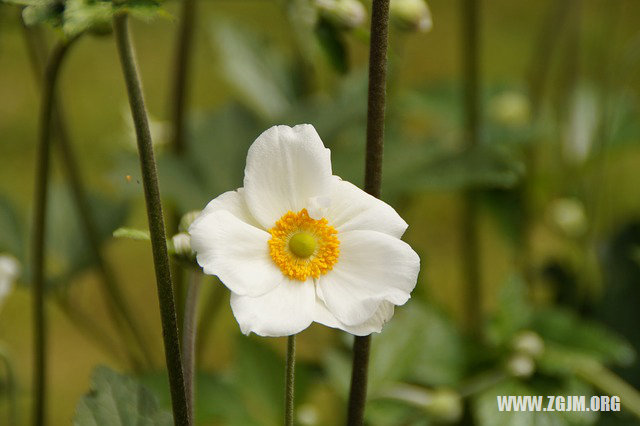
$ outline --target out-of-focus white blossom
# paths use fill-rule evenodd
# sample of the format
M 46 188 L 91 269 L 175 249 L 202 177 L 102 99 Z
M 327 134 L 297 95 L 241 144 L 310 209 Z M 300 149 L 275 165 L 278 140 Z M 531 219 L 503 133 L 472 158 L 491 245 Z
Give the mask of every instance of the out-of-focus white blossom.
M 316 4 L 321 14 L 325 17 L 333 22 L 341 28 L 350 29 L 359 27 L 365 22 L 366 16 L 366 10 L 363 4 L 357 0 L 316 0 Z
M 531 115 L 529 99 L 521 92 L 513 90 L 509 90 L 501 93 L 493 97 L 490 102 L 489 109 L 490 116 L 499 123 L 508 127 L 521 127 L 527 125 L 531 119 Z
M 575 198 L 561 198 L 554 201 L 550 208 L 550 216 L 553 223 L 559 230 L 567 236 L 573 238 L 578 238 L 584 235 L 588 228 L 588 222 L 583 203 L 579 200 Z
M 19 261 L 14 257 L 8 254 L 0 254 L 0 307 L 11 292 L 13 290 L 15 282 L 19 276 L 21 267 Z
M 544 347 L 545 347 L 543 339 L 536 333 L 530 330 L 526 330 L 521 332 L 516 335 L 513 341 L 513 349 L 518 352 L 528 355 L 534 358 L 541 356 L 544 351 Z
M 390 5 L 390 17 L 393 23 L 399 28 L 408 31 L 428 32 L 432 29 L 433 25 L 431 13 L 425 0 L 391 0 Z
M 535 371 L 535 363 L 532 357 L 521 353 L 516 353 L 510 357 L 506 364 L 506 369 L 509 374 L 515 377 L 520 378 L 528 378 L 532 376 Z

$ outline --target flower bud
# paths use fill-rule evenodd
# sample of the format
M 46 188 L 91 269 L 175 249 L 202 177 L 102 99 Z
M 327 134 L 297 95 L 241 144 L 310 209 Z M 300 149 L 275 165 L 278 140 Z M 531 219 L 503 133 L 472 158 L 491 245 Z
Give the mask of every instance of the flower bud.
M 529 356 L 524 354 L 519 353 L 510 357 L 505 366 L 507 372 L 511 375 L 518 378 L 528 378 L 532 376 L 535 370 L 535 363 L 533 359 Z
M 308 426 L 313 426 L 319 424 L 319 415 L 317 407 L 311 404 L 307 403 L 302 405 L 297 409 L 296 416 L 297 423 L 301 425 Z
M 430 404 L 429 403 L 426 410 L 435 417 L 449 423 L 456 422 L 461 418 L 463 411 L 462 401 L 460 395 L 452 389 L 443 388 L 434 390 Z
M 412 31 L 427 32 L 431 30 L 433 25 L 430 11 L 427 4 L 424 0 L 391 0 L 390 7 L 390 16 L 393 23 L 400 29 L 407 31 Z
M 194 260 L 196 255 L 191 246 L 191 239 L 189 233 L 182 232 L 173 236 L 171 240 L 174 255 L 180 258 L 187 260 Z
M 580 200 L 573 198 L 562 198 L 553 202 L 550 210 L 551 219 L 555 226 L 568 237 L 577 238 L 583 236 L 586 232 L 588 227 L 588 223 L 584 207 Z
M 195 220 L 201 213 L 201 210 L 193 210 L 184 214 L 181 219 L 179 225 L 179 231 L 182 232 L 188 232 L 188 230 L 191 225 Z
M 16 280 L 20 274 L 21 267 L 19 261 L 13 256 L 6 254 L 0 254 L 0 306 L 10 293 Z
M 518 352 L 531 357 L 537 358 L 543 354 L 545 346 L 543 339 L 536 333 L 528 329 L 517 334 L 512 343 L 513 349 Z
M 357 0 L 316 0 L 316 5 L 323 16 L 331 21 L 338 26 L 345 29 L 352 29 L 360 26 L 365 22 L 366 12 L 364 5 Z
M 525 95 L 517 91 L 506 91 L 492 98 L 489 108 L 489 111 L 492 118 L 499 123 L 509 127 L 520 127 L 529 123 L 531 116 L 529 100 Z

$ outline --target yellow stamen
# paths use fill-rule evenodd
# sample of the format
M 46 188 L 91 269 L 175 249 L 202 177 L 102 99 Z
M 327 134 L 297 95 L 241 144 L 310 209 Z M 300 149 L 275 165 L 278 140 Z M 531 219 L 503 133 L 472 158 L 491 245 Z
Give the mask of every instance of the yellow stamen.
M 280 269 L 284 275 L 292 279 L 304 281 L 309 277 L 317 278 L 331 270 L 339 257 L 339 242 L 336 229 L 329 225 L 324 218 L 317 220 L 310 217 L 306 209 L 296 213 L 290 211 L 281 217 L 269 231 L 272 237 L 268 242 L 270 254 L 274 262 Z

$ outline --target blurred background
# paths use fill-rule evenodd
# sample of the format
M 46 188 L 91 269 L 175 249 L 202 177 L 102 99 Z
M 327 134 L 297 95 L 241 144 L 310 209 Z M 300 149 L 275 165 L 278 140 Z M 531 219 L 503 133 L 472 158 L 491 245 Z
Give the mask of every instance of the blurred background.
M 373 341 L 367 422 L 372 425 L 640 425 L 640 368 L 635 360 L 640 343 L 640 197 L 636 186 L 640 169 L 640 3 L 634 0 L 482 1 L 479 11 L 478 55 L 479 59 L 478 142 L 470 145 L 465 109 L 465 69 L 469 55 L 462 1 L 431 0 L 427 3 L 392 0 L 383 194 L 410 225 L 404 238 L 421 256 L 422 270 L 412 298 Z M 166 17 L 131 23 L 152 126 L 169 229 L 175 234 L 180 215 L 202 207 L 222 192 L 241 186 L 247 148 L 263 130 L 274 124 L 312 123 L 332 153 L 334 173 L 357 184 L 363 184 L 370 2 L 291 0 L 196 0 L 184 145 L 177 149 L 172 140 L 176 41 L 181 18 L 179 2 L 166 1 Z M 99 235 L 103 267 L 92 255 L 73 200 L 66 163 L 54 141 L 47 244 L 49 343 L 50 425 L 71 423 L 79 399 L 89 390 L 93 368 L 102 364 L 143 384 L 162 408 L 170 408 L 150 243 L 111 237 L 117 227 L 147 228 L 134 134 L 113 36 L 104 28 L 82 36 L 70 50 L 61 75 L 58 102 Z M 1 376 L 0 424 L 14 414 L 19 425 L 28 422 L 31 396 L 32 341 L 28 243 L 34 183 L 40 83 L 34 70 L 34 43 L 51 46 L 61 35 L 49 27 L 24 30 L 17 6 L 0 3 L 0 252 L 4 256 L 0 266 L 0 356 L 7 362 Z M 285 340 L 242 336 L 229 308 L 228 291 L 212 277 L 205 278 L 199 302 L 197 420 L 200 425 L 278 425 L 282 423 Z M 350 373 L 351 335 L 315 324 L 298 336 L 297 423 L 303 425 L 343 424 Z M 545 395 L 620 395 L 623 405 L 620 413 L 499 413 L 495 395 Z M 140 331 L 136 336 L 114 323 L 103 283 L 106 263 Z M 184 303 L 184 282 L 197 271 L 177 265 L 177 303 Z

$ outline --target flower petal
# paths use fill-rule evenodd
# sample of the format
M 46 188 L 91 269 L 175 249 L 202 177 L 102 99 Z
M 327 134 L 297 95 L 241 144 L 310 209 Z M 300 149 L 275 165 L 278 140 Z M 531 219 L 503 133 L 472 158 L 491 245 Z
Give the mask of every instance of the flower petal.
M 211 212 L 205 212 L 194 221 L 189 230 L 192 248 L 196 253 L 198 262 L 206 274 L 215 275 L 233 292 L 242 295 L 259 296 L 273 289 L 283 277 L 282 273 L 273 262 L 270 257 L 267 242 L 271 236 L 268 232 L 257 228 L 243 221 L 225 209 Z
M 313 126 L 306 124 L 293 127 L 283 126 L 275 126 L 267 130 L 259 136 L 249 149 L 245 171 L 244 184 L 247 205 L 252 214 L 265 229 L 271 228 L 280 217 L 289 211 L 297 212 L 304 208 L 310 198 L 328 194 L 331 182 L 330 150 L 326 149 Z
M 377 333 L 381 332 L 383 325 L 390 320 L 394 312 L 394 304 L 384 301 L 380 304 L 377 310 L 372 317 L 365 321 L 364 323 L 352 326 L 348 326 L 340 321 L 332 314 L 321 300 L 316 299 L 316 305 L 314 321 L 329 327 L 340 329 L 357 336 L 364 336 L 373 333 Z
M 233 313 L 240 326 L 242 333 L 247 334 L 254 333 L 261 336 L 279 337 L 295 334 L 307 328 L 311 323 L 313 319 L 315 299 L 315 289 L 312 279 L 302 282 L 289 279 L 281 275 L 282 279 L 274 289 L 259 297 L 241 296 L 234 293 L 231 294 L 231 305 Z
M 326 304 L 330 312 L 340 321 L 349 326 L 362 324 L 373 316 L 379 308 L 381 302 L 385 300 L 395 305 L 403 305 L 410 297 L 410 293 L 416 285 L 420 261 L 418 255 L 403 241 L 381 232 L 356 230 L 338 234 L 340 241 L 340 256 L 332 271 L 318 279 L 317 294 Z
M 256 220 L 252 216 L 247 206 L 245 199 L 245 192 L 244 188 L 240 188 L 235 191 L 228 191 L 220 195 L 208 203 L 202 213 L 209 213 L 221 210 L 226 210 L 242 221 L 257 227 L 260 227 Z
M 408 227 L 406 223 L 391 206 L 367 193 L 351 183 L 334 176 L 331 194 L 331 202 L 326 213 L 327 221 L 340 232 L 356 230 L 369 230 L 381 232 L 400 238 Z

